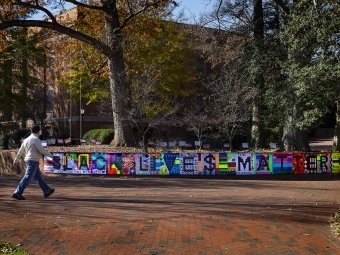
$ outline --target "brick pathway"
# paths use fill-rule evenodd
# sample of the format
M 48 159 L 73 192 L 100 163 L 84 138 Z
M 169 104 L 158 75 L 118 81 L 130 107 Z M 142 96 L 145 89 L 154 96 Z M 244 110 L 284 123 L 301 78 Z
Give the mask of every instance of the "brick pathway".
M 22 245 L 25 250 L 35 255 L 62 254 L 102 254 L 127 255 L 138 254 L 149 255 L 172 254 L 197 255 L 240 254 L 299 254 L 340 254 L 340 239 L 332 234 L 329 219 L 340 207 L 339 193 L 340 183 L 340 176 L 306 176 L 291 176 L 230 176 L 223 179 L 155 178 L 114 178 L 73 176 L 47 177 L 47 182 L 57 190 L 50 198 L 45 199 L 37 185 L 33 183 L 25 190 L 26 201 L 17 201 L 10 197 L 20 178 L 16 177 L 0 176 L 0 240 Z

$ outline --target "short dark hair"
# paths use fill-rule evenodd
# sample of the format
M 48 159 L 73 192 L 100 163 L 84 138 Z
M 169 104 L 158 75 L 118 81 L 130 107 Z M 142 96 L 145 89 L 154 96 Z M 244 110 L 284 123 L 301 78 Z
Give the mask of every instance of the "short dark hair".
M 31 128 L 31 133 L 37 133 L 41 130 L 39 125 L 33 125 Z

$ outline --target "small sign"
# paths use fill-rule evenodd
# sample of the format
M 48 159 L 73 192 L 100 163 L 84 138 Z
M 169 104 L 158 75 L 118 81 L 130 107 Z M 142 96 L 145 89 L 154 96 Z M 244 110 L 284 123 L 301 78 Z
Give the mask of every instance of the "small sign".
M 202 143 L 201 141 L 196 141 L 194 142 L 196 147 L 200 147 Z
M 270 149 L 276 149 L 276 143 L 270 143 Z
M 203 149 L 210 149 L 210 144 L 203 144 Z
M 186 141 L 179 141 L 179 146 L 181 147 L 185 147 L 187 145 Z
M 242 143 L 242 149 L 248 149 L 249 148 L 249 144 L 247 143 Z
M 42 147 L 47 148 L 47 143 L 48 145 L 47 140 L 43 140 L 41 141 L 42 143 Z

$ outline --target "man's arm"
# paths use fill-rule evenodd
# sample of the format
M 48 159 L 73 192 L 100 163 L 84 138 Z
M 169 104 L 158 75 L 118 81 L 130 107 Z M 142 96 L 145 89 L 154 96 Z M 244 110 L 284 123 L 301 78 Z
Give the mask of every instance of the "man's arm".
M 22 156 L 23 155 L 25 150 L 25 145 L 24 147 L 25 142 L 22 142 L 21 146 L 14 160 L 13 164 L 16 166 L 19 160 Z

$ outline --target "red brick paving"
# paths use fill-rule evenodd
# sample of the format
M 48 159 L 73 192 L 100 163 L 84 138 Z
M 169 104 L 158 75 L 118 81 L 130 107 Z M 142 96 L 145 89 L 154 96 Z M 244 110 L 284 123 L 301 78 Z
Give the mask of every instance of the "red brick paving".
M 332 233 L 329 220 L 340 207 L 339 193 L 340 183 L 340 176 L 309 175 L 295 176 L 231 176 L 224 179 L 160 178 L 114 178 L 73 176 L 47 177 L 47 182 L 57 190 L 50 198 L 44 199 L 41 191 L 34 182 L 25 191 L 26 201 L 17 201 L 10 197 L 20 179 L 19 177 L 0 176 L 0 240 L 22 245 L 25 250 L 32 254 L 60 254 L 121 254 L 128 255 L 195 254 L 199 255 L 240 254 L 272 254 L 276 255 L 285 254 L 340 254 L 340 239 Z

